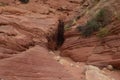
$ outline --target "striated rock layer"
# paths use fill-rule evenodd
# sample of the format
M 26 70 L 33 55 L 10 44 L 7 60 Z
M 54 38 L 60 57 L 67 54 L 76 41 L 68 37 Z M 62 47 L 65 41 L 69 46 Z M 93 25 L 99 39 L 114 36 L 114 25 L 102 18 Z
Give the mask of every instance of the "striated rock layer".
M 120 69 L 120 54 L 119 56 L 120 50 L 120 41 L 120 37 L 119 32 L 120 32 L 118 16 L 120 15 L 115 15 L 112 20 L 110 24 L 106 26 L 110 29 L 111 34 L 109 36 L 105 37 L 103 42 L 101 45 L 101 41 L 94 34 L 90 37 L 86 38 L 81 37 L 79 33 L 76 29 L 76 26 L 80 24 L 82 25 L 86 23 L 88 19 L 92 17 L 98 10 L 100 8 L 105 7 L 111 9 L 112 12 L 117 11 L 115 14 L 119 14 L 119 4 L 120 2 L 117 0 L 108 0 L 110 1 L 103 0 L 97 3 L 93 4 L 95 0 L 62 0 L 64 1 L 58 0 L 32 0 L 27 4 L 22 4 L 17 0 L 0 0 L 0 78 L 4 80 L 82 80 L 90 78 L 92 79 L 94 77 L 90 77 L 95 75 L 96 79 L 102 75 L 103 76 L 108 79 L 110 77 L 108 77 L 99 71 L 93 70 L 92 72 L 88 70 L 89 71 L 84 71 L 83 68 L 84 70 L 86 64 L 82 65 L 76 65 L 81 63 L 78 62 L 83 62 L 89 64 L 95 65 L 103 67 L 109 65 L 109 64 L 116 68 Z M 54 35 L 55 35 L 57 29 L 58 23 L 58 19 L 62 20 L 66 23 L 70 25 L 71 29 L 65 32 L 65 38 L 66 38 L 64 43 L 60 49 L 61 51 L 60 55 L 65 57 L 69 57 L 76 62 L 73 63 L 65 58 L 56 61 L 49 53 L 48 46 L 54 49 L 56 46 L 56 42 L 52 41 L 51 39 L 55 37 Z M 118 72 L 114 75 L 117 76 L 116 80 L 119 79 Z M 96 71 L 98 74 L 94 74 Z M 78 19 L 77 21 L 75 20 Z
M 7 80 L 57 80 L 78 80 L 82 78 L 78 76 L 81 75 L 76 73 L 82 72 L 77 70 L 79 69 L 70 70 L 69 72 L 69 69 L 74 69 L 72 68 L 66 68 L 59 63 L 55 60 L 53 58 L 49 53 L 48 55 L 48 46 L 53 47 L 53 49 L 56 45 L 54 41 L 49 44 L 48 36 L 51 40 L 51 36 L 55 35 L 58 24 L 58 19 L 64 20 L 66 22 L 70 19 L 74 17 L 74 16 L 78 11 L 78 7 L 80 4 L 79 0 L 74 1 L 64 0 L 62 3 L 61 0 L 32 0 L 27 4 L 22 4 L 17 0 L 0 0 L 0 79 Z M 75 73 L 70 73 L 73 72 Z
M 87 5 L 86 3 L 86 6 L 90 8 L 84 14 L 77 22 L 76 20 L 76 25 L 71 27 L 69 30 L 66 30 L 65 35 L 66 40 L 65 41 L 61 48 L 62 54 L 61 52 L 61 56 L 66 56 L 72 58 L 74 61 L 79 62 L 86 62 L 86 63 L 95 65 L 100 66 L 106 66 L 110 64 L 114 66 L 116 68 L 120 68 L 120 62 L 119 64 L 120 54 L 120 49 L 119 51 L 120 45 L 120 20 L 118 19 L 119 13 L 119 7 L 120 1 L 116 0 L 112 0 L 110 1 L 99 1 L 96 5 L 93 3 Z M 98 36 L 97 37 L 95 32 L 92 36 L 85 38 L 81 36 L 80 32 L 77 31 L 76 27 L 78 24 L 82 26 L 83 25 L 90 19 L 88 19 L 89 17 L 90 18 L 95 15 L 95 13 L 99 10 L 103 8 L 105 8 L 111 11 L 111 14 L 113 13 L 111 20 L 111 22 L 107 25 L 105 26 L 109 29 L 110 33 L 109 35 L 101 39 Z M 86 17 L 87 15 L 88 17 L 87 19 Z M 93 6 L 89 6 L 92 5 L 93 4 Z M 86 9 L 85 6 L 84 8 Z M 114 13 L 112 12 L 116 12 Z
M 24 80 L 69 80 L 67 79 L 71 80 L 74 80 L 70 74 L 66 73 L 65 69 L 64 68 L 64 67 L 59 64 L 53 59 L 51 57 L 48 53 L 48 52 L 49 51 L 44 48 L 39 46 L 35 46 L 35 47 L 24 52 L 13 57 L 1 60 L 0 61 L 0 78 L 4 79 L 5 80 L 19 80 L 17 79 Z

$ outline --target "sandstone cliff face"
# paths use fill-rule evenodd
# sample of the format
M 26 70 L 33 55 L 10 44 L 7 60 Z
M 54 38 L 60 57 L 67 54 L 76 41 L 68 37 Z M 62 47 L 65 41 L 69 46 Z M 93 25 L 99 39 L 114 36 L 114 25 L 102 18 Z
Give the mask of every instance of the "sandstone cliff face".
M 55 60 L 53 58 L 49 53 L 48 47 L 49 43 L 47 38 L 45 37 L 51 37 L 51 35 L 54 35 L 58 25 L 58 19 L 67 19 L 64 21 L 66 21 L 73 17 L 79 5 L 79 1 L 68 1 L 64 0 L 62 3 L 61 0 L 55 1 L 57 0 L 50 0 L 46 1 L 42 0 L 31 0 L 30 3 L 26 4 L 22 4 L 18 1 L 12 0 L 14 1 L 9 0 L 5 1 L 6 0 L 1 0 L 0 2 L 3 6 L 0 6 L 0 79 L 6 80 L 19 80 L 17 79 L 26 80 L 78 80 L 83 79 L 78 75 L 83 71 L 77 71 L 79 70 L 75 67 L 73 68 L 70 66 L 67 67 L 62 65 Z M 51 45 L 50 46 L 54 48 L 54 42 L 53 42 L 49 44 Z M 66 16 L 61 17 L 64 13 L 65 15 Z M 64 17 L 69 16 L 66 18 Z
M 105 66 L 109 64 L 110 64 L 117 68 L 120 68 L 119 58 L 120 54 L 119 48 L 120 46 L 120 35 L 119 31 L 120 25 L 119 27 L 120 20 L 118 19 L 119 13 L 119 4 L 120 2 L 116 0 L 106 1 L 100 1 L 96 3 L 91 0 L 87 1 L 85 1 L 83 5 L 81 7 L 85 8 L 83 10 L 80 8 L 81 11 L 85 11 L 83 14 L 83 15 L 76 23 L 76 25 L 82 25 L 86 23 L 91 17 L 95 15 L 96 12 L 100 9 L 105 8 L 110 10 L 112 15 L 111 21 L 107 26 L 107 27 L 110 31 L 110 35 L 104 38 L 104 43 L 101 43 L 101 41 L 95 34 L 90 37 L 86 38 L 81 37 L 79 33 L 74 26 L 69 30 L 65 32 L 65 35 L 66 39 L 61 49 L 62 53 L 61 54 L 62 56 L 66 56 L 71 57 L 74 61 L 81 62 L 85 62 L 89 64 L 93 64 L 98 66 Z M 86 8 L 86 11 L 85 10 Z
M 120 2 L 117 0 L 105 1 L 101 1 L 97 3 L 92 0 L 36 0 L 32 0 L 27 4 L 22 4 L 17 0 L 0 0 L 0 4 L 2 4 L 0 7 L 0 78 L 4 80 L 60 80 L 84 80 L 89 78 L 93 80 L 92 77 L 94 75 L 98 77 L 104 76 L 105 77 L 101 79 L 109 80 L 113 77 L 115 77 L 115 80 L 119 80 L 119 72 L 113 71 L 106 72 L 111 76 L 111 77 L 109 77 L 100 70 L 94 66 L 89 69 L 87 69 L 89 66 L 86 67 L 86 63 L 99 66 L 106 66 L 110 64 L 117 68 L 120 68 L 120 54 L 119 56 L 120 51 L 119 28 L 119 22 L 118 18 L 119 10 L 119 4 Z M 104 38 L 104 44 L 101 44 L 101 41 L 94 35 L 88 38 L 84 38 L 80 36 L 80 33 L 76 30 L 76 26 L 85 24 L 97 11 L 98 9 L 104 7 L 111 9 L 110 11 L 116 11 L 111 23 L 106 26 L 110 29 L 111 33 L 110 35 Z M 54 49 L 57 43 L 52 40 L 51 39 L 49 43 L 48 36 L 50 40 L 55 34 L 57 29 L 58 23 L 58 19 L 60 19 L 69 24 L 72 26 L 71 29 L 65 32 L 65 39 L 64 43 L 60 49 L 61 51 L 60 55 L 65 57 L 62 58 L 58 55 L 54 60 L 53 53 L 51 56 L 48 46 L 49 44 L 49 47 Z M 68 57 L 77 62 L 72 62 L 66 59 L 66 57 Z M 72 20 L 76 19 L 77 18 L 79 19 L 73 24 Z M 98 74 L 94 74 L 94 72 L 97 72 Z M 95 12 L 94 14 L 91 12 Z M 80 63 L 83 62 L 82 64 Z
M 48 43 L 47 42 L 46 35 L 50 33 L 48 32 L 53 29 L 54 31 L 55 27 L 54 26 L 58 27 L 57 26 L 57 17 L 56 19 L 51 17 L 47 18 L 49 16 L 43 15 L 39 15 L 29 14 L 25 12 L 25 13 L 18 15 L 20 14 L 15 14 L 11 12 L 13 12 L 18 13 L 16 12 L 17 8 L 12 8 L 11 6 L 11 8 L 9 6 L 9 10 L 10 9 L 12 10 L 10 12 L 8 9 L 8 7 L 6 7 L 2 8 L 3 11 L 2 11 L 0 24 L 1 41 L 2 43 L 1 42 L 1 47 L 2 47 L 18 51 L 23 51 L 30 47 L 30 46 L 34 46 L 36 44 L 44 43 L 44 45 Z M 5 14 L 3 13 L 7 11 L 5 10 L 8 10 L 7 13 L 8 14 Z M 15 11 L 14 9 L 15 9 L 16 9 Z M 23 11 L 24 13 L 24 10 Z M 37 17 L 38 16 L 40 17 Z
M 39 46 L 35 46 L 35 47 L 28 50 L 20 54 L 16 55 L 13 57 L 1 60 L 0 61 L 0 78 L 6 80 L 6 79 L 9 80 L 19 80 L 17 79 L 26 80 L 52 80 L 50 79 L 55 80 L 72 80 L 74 79 L 70 74 L 66 73 L 65 69 L 64 68 L 64 67 L 59 64 L 53 59 L 51 57 L 48 53 L 48 51 L 44 48 Z

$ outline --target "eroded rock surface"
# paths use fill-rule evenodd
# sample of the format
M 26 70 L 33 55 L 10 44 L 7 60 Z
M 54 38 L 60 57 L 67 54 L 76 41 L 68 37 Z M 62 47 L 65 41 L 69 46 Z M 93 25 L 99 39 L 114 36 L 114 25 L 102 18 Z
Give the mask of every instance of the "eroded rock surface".
M 97 7 L 93 2 L 91 3 L 89 3 L 93 0 L 90 1 L 90 0 L 87 2 L 86 0 L 84 6 L 84 8 L 83 12 L 86 9 L 85 6 L 90 8 L 77 22 L 76 20 L 76 27 L 75 25 L 73 26 L 68 30 L 66 30 L 65 35 L 66 40 L 65 41 L 61 48 L 62 54 L 61 52 L 61 56 L 66 56 L 71 57 L 74 61 L 85 62 L 89 64 L 91 64 L 98 65 L 104 67 L 102 66 L 112 65 L 116 68 L 120 68 L 119 57 L 119 53 L 120 53 L 119 49 L 120 45 L 120 34 L 119 36 L 120 29 L 119 22 L 120 22 L 116 16 L 118 14 L 119 14 L 119 9 L 118 9 L 120 6 L 117 5 L 120 3 L 120 2 L 116 0 L 108 1 L 101 1 L 97 3 Z M 114 16 L 111 16 L 111 21 L 106 27 L 109 29 L 110 33 L 109 35 L 102 40 L 96 36 L 96 33 L 94 33 L 91 37 L 87 37 L 87 38 L 81 36 L 81 35 L 76 28 L 78 24 L 83 25 L 89 20 L 90 16 L 95 15 L 96 14 L 92 12 L 96 12 L 100 7 L 101 9 L 100 5 L 104 6 L 101 8 L 104 8 L 104 7 L 111 10 L 111 14 L 113 10 L 114 11 L 116 12 L 116 15 L 113 12 Z M 92 5 L 93 3 L 93 6 L 89 6 Z M 85 17 L 88 16 L 88 18 Z M 117 9 L 114 9 L 115 8 Z
M 20 54 L 17 54 L 16 56 L 6 59 L 0 60 L 0 78 L 4 79 L 5 80 L 19 80 L 17 79 L 24 80 L 52 80 L 50 79 L 55 80 L 74 80 L 74 79 L 70 74 L 66 73 L 65 69 L 64 68 L 64 67 L 59 64 L 48 54 L 48 50 L 44 48 L 39 46 L 35 46 L 35 47 L 28 50 Z
M 75 13 L 74 13 L 78 6 L 79 6 L 78 1 L 69 1 L 61 2 L 61 0 L 57 1 L 47 0 L 49 1 L 42 1 L 44 0 L 39 1 L 35 0 L 31 0 L 30 3 L 26 4 L 22 4 L 18 1 L 9 1 L 1 0 L 0 2 L 3 6 L 0 6 L 0 78 L 4 80 L 19 80 L 17 79 L 24 80 L 77 80 L 81 79 L 81 76 L 79 76 L 79 72 L 81 73 L 81 68 L 78 72 L 77 68 L 68 68 L 71 66 L 66 67 L 60 64 L 64 62 L 64 60 L 61 60 L 61 63 L 59 63 L 55 60 L 53 58 L 49 53 L 48 55 L 48 50 L 47 45 L 48 47 L 48 41 L 47 37 L 49 37 L 52 35 L 54 35 L 58 25 L 58 20 L 60 16 L 64 14 L 70 16 L 67 18 L 72 18 Z M 54 42 L 50 44 L 53 45 L 54 48 Z M 70 6 L 72 7 L 67 7 Z M 71 69 L 73 70 L 68 70 Z
M 102 71 L 98 68 L 94 66 L 87 66 L 86 75 L 86 80 L 94 80 L 92 79 L 99 80 L 115 80 L 115 79 L 111 77 L 106 75 L 104 71 Z
M 22 4 L 17 0 L 0 0 L 0 78 L 4 80 L 85 80 L 85 79 L 89 80 L 98 79 L 99 78 L 103 80 L 110 80 L 115 77 L 115 80 L 119 80 L 119 71 L 114 71 L 114 66 L 116 70 L 120 68 L 119 52 L 120 54 L 120 42 L 119 37 L 120 39 L 119 31 L 120 33 L 119 23 L 119 19 L 115 20 L 113 16 L 113 20 L 108 26 L 111 32 L 110 36 L 104 38 L 104 44 L 100 44 L 100 40 L 94 35 L 92 37 L 86 38 L 81 37 L 79 33 L 76 29 L 77 24 L 82 24 L 86 23 L 89 18 L 95 14 L 90 13 L 92 12 L 96 12 L 100 7 L 105 7 L 110 8 L 113 13 L 115 9 L 116 10 L 115 14 L 119 14 L 119 7 L 118 7 L 120 2 L 117 0 L 111 0 L 107 2 L 106 0 L 101 1 L 97 4 L 98 3 L 92 4 L 95 2 L 92 0 L 62 0 L 64 1 L 58 0 L 32 0 L 27 4 Z M 55 56 L 57 52 L 52 52 L 50 53 L 48 49 L 48 44 L 51 48 L 55 48 L 55 42 L 51 41 L 49 45 L 48 40 L 48 38 L 54 37 L 58 24 L 58 19 L 62 19 L 65 23 L 69 23 L 72 29 L 65 32 L 65 39 L 66 39 L 64 43 L 60 49 L 61 51 L 60 55 Z M 112 65 L 113 69 L 113 71 L 108 71 L 110 70 L 105 71 L 106 75 L 101 72 L 101 70 L 95 67 L 95 69 L 86 70 L 86 65 L 89 66 L 87 64 L 90 64 L 102 67 L 102 68 L 108 66 L 108 65 Z M 78 18 L 78 21 L 75 21 L 76 18 Z M 71 58 L 69 61 L 68 57 Z M 111 78 L 108 77 L 111 76 Z M 113 6 L 112 8 L 110 7 Z M 65 56 L 63 57 L 60 56 Z M 94 73 L 99 73 L 97 74 Z

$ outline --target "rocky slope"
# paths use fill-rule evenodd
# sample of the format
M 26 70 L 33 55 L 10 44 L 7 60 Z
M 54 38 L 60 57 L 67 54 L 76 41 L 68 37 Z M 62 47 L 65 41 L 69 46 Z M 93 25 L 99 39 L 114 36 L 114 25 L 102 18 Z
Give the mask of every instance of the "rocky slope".
M 94 0 L 62 0 L 64 1 L 58 0 L 32 0 L 27 4 L 22 4 L 16 0 L 0 0 L 0 79 L 3 80 L 94 80 L 119 80 L 119 76 L 120 72 L 118 70 L 114 70 L 113 66 L 118 69 L 120 67 L 119 50 L 120 45 L 119 44 L 119 20 L 115 18 L 118 13 L 119 15 L 119 1 L 113 0 L 107 2 L 101 1 L 93 5 Z M 106 7 L 111 9 L 117 11 L 113 17 L 113 21 L 108 25 L 107 25 L 111 32 L 110 36 L 105 37 L 105 44 L 100 44 L 100 40 L 94 35 L 89 38 L 85 38 L 81 37 L 79 32 L 76 30 L 76 26 L 79 25 L 85 24 L 93 14 L 90 12 L 97 11 L 102 4 L 102 7 Z M 53 38 L 55 37 L 58 25 L 58 19 L 64 20 L 63 21 L 71 26 L 70 30 L 65 31 L 65 39 L 64 43 L 60 49 L 61 52 L 57 51 L 50 51 L 56 47 L 56 43 Z M 93 65 L 102 66 L 103 69 L 101 70 Z M 78 21 L 73 22 L 77 17 Z M 114 7 L 115 8 L 111 8 L 111 6 Z M 87 65 L 91 63 L 92 65 Z
M 119 17 L 119 10 L 118 8 L 120 7 L 119 4 L 120 2 L 116 0 L 113 0 L 109 1 L 100 1 L 94 4 L 94 2 L 88 4 L 84 10 L 82 10 L 83 12 L 86 8 L 87 10 L 82 17 L 77 21 L 75 26 L 73 26 L 70 30 L 66 31 L 65 36 L 66 36 L 66 40 L 63 45 L 61 51 L 62 51 L 61 55 L 63 56 L 67 56 L 71 57 L 74 61 L 83 62 L 87 62 L 89 64 L 93 64 L 101 66 L 105 66 L 109 64 L 110 64 L 117 68 L 120 68 L 119 57 L 120 56 L 119 53 L 120 42 L 119 37 L 120 37 L 119 32 L 119 24 L 120 20 L 118 19 Z M 111 22 L 107 25 L 105 26 L 109 29 L 110 33 L 107 37 L 104 37 L 104 43 L 101 43 L 101 39 L 99 39 L 94 33 L 91 37 L 85 38 L 81 37 L 79 33 L 76 29 L 76 25 L 81 25 L 85 24 L 88 20 L 98 12 L 98 10 L 103 9 L 101 8 L 105 8 L 109 10 L 112 15 L 111 16 Z M 87 19 L 86 17 L 87 15 Z

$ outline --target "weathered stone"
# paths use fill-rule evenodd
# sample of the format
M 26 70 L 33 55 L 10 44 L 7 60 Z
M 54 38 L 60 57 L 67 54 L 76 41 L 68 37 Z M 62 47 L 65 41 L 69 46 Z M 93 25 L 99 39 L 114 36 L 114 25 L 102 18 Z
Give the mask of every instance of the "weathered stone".
M 20 54 L 16 55 L 16 56 L 5 60 L 4 58 L 4 60 L 0 60 L 0 74 L 1 78 L 5 79 L 6 80 L 15 80 L 19 79 L 24 80 L 52 80 L 50 79 L 55 80 L 59 80 L 61 77 L 61 80 L 74 80 L 74 79 L 71 75 L 67 73 L 63 66 L 62 66 L 58 63 L 50 56 L 49 56 L 48 52 L 49 51 L 44 48 L 39 46 L 35 46 L 35 47 L 28 50 Z
M 92 66 L 88 66 L 86 72 L 86 80 L 94 80 L 92 79 L 97 80 L 115 80 L 110 77 L 104 74 L 99 68 Z
M 75 61 L 87 61 L 88 57 L 90 56 L 92 52 L 94 47 L 86 47 L 82 48 L 70 50 L 67 50 L 61 53 L 62 56 L 66 56 L 71 58 Z
M 107 69 L 112 70 L 114 69 L 112 65 L 108 65 L 107 68 Z

